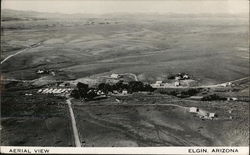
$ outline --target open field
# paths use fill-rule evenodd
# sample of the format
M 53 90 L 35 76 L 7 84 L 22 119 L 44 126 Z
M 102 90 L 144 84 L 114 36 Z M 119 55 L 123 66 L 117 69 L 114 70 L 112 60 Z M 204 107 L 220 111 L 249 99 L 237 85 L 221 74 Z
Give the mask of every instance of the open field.
M 73 146 L 74 144 L 71 135 L 71 128 L 70 119 L 67 114 L 68 114 L 67 107 L 64 100 L 51 96 L 50 97 L 38 95 L 28 96 L 23 95 L 26 93 L 35 93 L 30 90 L 23 90 L 19 91 L 5 91 L 1 96 L 1 145 L 18 146 Z
M 132 17 L 128 15 L 81 17 L 72 17 L 53 14 L 49 14 L 50 18 L 44 18 L 48 15 L 40 13 L 33 13 L 7 10 L 2 12 L 1 35 L 1 123 L 1 145 L 32 146 L 75 146 L 71 122 L 74 115 L 81 144 L 82 147 L 105 146 L 192 146 L 196 145 L 213 146 L 249 146 L 249 103 L 245 101 L 196 101 L 186 98 L 178 98 L 165 93 L 173 89 L 168 89 L 163 92 L 158 90 L 149 94 L 137 93 L 121 96 L 109 96 L 105 99 L 94 101 L 81 101 L 76 99 L 72 99 L 72 109 L 75 115 L 70 113 L 65 97 L 59 97 L 53 94 L 40 94 L 36 92 L 40 89 L 59 87 L 60 82 L 84 82 L 88 84 L 98 81 L 107 80 L 111 73 L 119 73 L 125 75 L 125 81 L 141 81 L 147 83 L 153 83 L 157 80 L 166 81 L 169 74 L 176 74 L 180 72 L 188 73 L 199 86 L 209 86 L 244 78 L 249 76 L 248 17 L 226 16 L 216 16 L 144 15 L 139 14 Z M 207 92 L 201 91 L 196 95 L 203 95 L 202 93 L 218 94 L 227 97 L 240 97 L 249 98 L 249 77 L 233 86 L 225 88 L 203 88 Z M 218 119 L 212 120 L 202 120 L 187 111 L 192 106 L 218 114 Z M 37 74 L 38 70 L 49 71 L 43 74 Z M 174 91 L 183 91 L 187 88 L 174 89 Z
M 151 17 L 130 18 L 126 16 L 122 17 L 98 18 L 86 18 L 67 20 L 59 19 L 55 19 L 23 21 L 7 21 L 2 23 L 3 36 L 2 43 L 3 50 L 2 55 L 5 58 L 19 49 L 23 49 L 35 43 L 41 42 L 40 46 L 28 49 L 24 52 L 10 59 L 2 64 L 2 71 L 4 76 L 19 79 L 34 79 L 39 78 L 35 73 L 35 69 L 46 68 L 57 70 L 58 74 L 55 78 L 60 79 L 73 79 L 96 75 L 105 75 L 112 72 L 123 73 L 127 72 L 136 74 L 139 78 L 139 80 L 152 82 L 156 80 L 164 80 L 169 73 L 187 72 L 194 76 L 200 82 L 206 84 L 213 84 L 238 79 L 249 75 L 248 33 L 248 22 L 247 18 L 225 17 L 176 17 L 160 16 L 155 19 Z
M 233 102 L 208 102 L 186 101 L 165 96 L 153 95 L 148 96 L 146 95 L 138 94 L 131 97 L 125 97 L 120 104 L 114 103 L 114 99 L 110 98 L 101 102 L 83 103 L 72 102 L 75 103 L 74 109 L 81 139 L 85 147 L 98 146 L 179 146 L 248 146 L 248 125 L 247 120 L 249 119 L 248 112 L 249 104 L 245 102 L 231 103 Z M 190 113 L 188 108 L 183 107 L 191 107 L 193 106 L 198 107 L 201 109 L 218 113 L 218 120 L 203 120 Z M 230 115 L 228 112 L 229 110 L 234 110 Z M 234 119 L 233 120 L 229 119 L 231 115 Z

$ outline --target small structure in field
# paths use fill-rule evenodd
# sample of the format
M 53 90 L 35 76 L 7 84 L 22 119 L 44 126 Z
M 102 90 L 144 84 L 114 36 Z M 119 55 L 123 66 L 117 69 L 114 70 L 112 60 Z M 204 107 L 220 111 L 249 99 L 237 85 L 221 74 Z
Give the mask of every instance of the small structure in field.
M 128 93 L 128 91 L 127 90 L 123 90 L 122 93 L 122 95 L 127 95 Z
M 196 107 L 190 107 L 189 110 L 190 113 L 198 113 L 199 111 L 200 110 Z
M 162 84 L 164 82 L 162 81 L 156 81 L 155 84 Z
M 113 94 L 118 94 L 119 92 L 117 90 L 113 90 Z
M 32 96 L 34 94 L 29 93 L 25 93 L 25 96 Z
M 51 74 L 53 76 L 55 76 L 56 75 L 54 71 L 52 71 Z
M 112 73 L 110 77 L 113 78 L 117 79 L 120 78 L 120 75 L 118 74 L 113 73 L 113 75 Z
M 103 91 L 99 90 L 97 91 L 97 95 L 105 95 L 105 93 Z
M 163 81 L 157 81 L 153 84 L 150 85 L 154 88 L 160 88 L 164 86 L 164 85 Z
M 44 70 L 40 70 L 40 69 L 35 72 L 38 74 L 42 74 L 46 72 Z
M 233 102 L 234 101 L 237 101 L 239 99 L 235 97 L 232 97 Z
M 230 101 L 237 101 L 239 99 L 235 97 L 228 97 L 227 100 Z
M 224 83 L 220 84 L 220 86 L 225 87 L 232 86 L 232 83 L 230 82 L 226 82 L 228 83 Z
M 215 117 L 215 113 L 209 113 L 208 117 L 210 118 L 208 119 L 214 119 Z
M 177 87 L 180 86 L 180 82 L 178 81 L 177 81 L 173 84 Z
M 190 78 L 188 74 L 185 74 L 183 77 L 183 79 L 189 79 Z

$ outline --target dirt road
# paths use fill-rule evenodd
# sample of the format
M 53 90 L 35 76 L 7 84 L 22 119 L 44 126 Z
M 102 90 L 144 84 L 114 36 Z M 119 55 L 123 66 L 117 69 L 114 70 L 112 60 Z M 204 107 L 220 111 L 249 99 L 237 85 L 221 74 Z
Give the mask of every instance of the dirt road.
M 81 147 L 81 143 L 80 141 L 78 132 L 75 119 L 73 110 L 71 106 L 72 102 L 71 104 L 71 98 L 67 99 L 66 101 L 68 105 L 71 118 L 72 127 L 74 136 L 75 146 L 77 147 Z
M 128 75 L 133 76 L 135 81 L 138 81 L 138 79 L 136 75 L 132 73 L 124 73 L 119 75 Z
M 6 61 L 12 57 L 13 57 L 19 54 L 28 50 L 29 49 L 39 46 L 42 42 L 41 42 L 31 45 L 28 47 L 15 53 L 15 54 L 10 55 L 3 60 L 1 61 L 1 65 L 2 64 Z
M 116 102 L 111 102 L 108 104 L 100 104 L 102 103 L 94 104 L 76 104 L 74 105 L 81 106 L 172 106 L 184 109 L 184 110 L 188 110 L 190 108 L 188 107 L 187 107 L 175 104 L 133 104 L 121 103 L 117 104 Z

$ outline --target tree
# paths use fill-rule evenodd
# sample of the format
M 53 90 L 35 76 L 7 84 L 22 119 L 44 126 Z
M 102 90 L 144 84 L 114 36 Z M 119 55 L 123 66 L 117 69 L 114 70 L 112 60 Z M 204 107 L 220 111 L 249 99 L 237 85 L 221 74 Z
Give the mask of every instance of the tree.
M 86 95 L 89 89 L 88 85 L 80 82 L 77 83 L 77 88 L 79 92 L 81 97 L 87 96 Z
M 155 90 L 151 85 L 147 84 L 146 83 L 143 87 L 143 91 L 147 91 L 152 92 Z
M 144 86 L 142 82 L 140 81 L 130 81 L 128 85 L 128 91 L 132 93 L 133 92 L 143 91 Z
M 114 87 L 115 89 L 116 90 L 121 91 L 125 89 L 128 89 L 128 84 L 123 83 L 123 81 L 120 81 L 116 83 Z
M 98 89 L 103 91 L 104 93 L 108 93 L 108 92 L 113 90 L 112 86 L 106 83 L 101 83 L 98 85 Z
M 85 97 L 86 99 L 91 100 L 95 97 L 98 96 L 96 92 L 95 93 L 94 89 L 90 89 L 90 92 L 89 90 Z
M 80 98 L 80 94 L 78 90 L 74 89 L 74 91 L 73 89 L 70 95 L 72 97 L 76 99 L 79 99 Z

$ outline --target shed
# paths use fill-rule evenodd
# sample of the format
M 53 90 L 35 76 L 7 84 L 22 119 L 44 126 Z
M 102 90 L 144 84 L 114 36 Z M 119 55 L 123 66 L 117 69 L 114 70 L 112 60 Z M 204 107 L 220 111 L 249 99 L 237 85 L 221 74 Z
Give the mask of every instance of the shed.
M 183 79 L 189 79 L 189 77 L 186 73 L 183 77 Z
M 235 97 L 232 97 L 233 102 L 234 101 L 237 101 L 239 99 Z
M 37 72 L 35 73 L 39 74 L 43 74 L 45 72 L 42 70 L 37 70 Z
M 162 81 L 156 81 L 155 85 L 156 84 L 162 84 L 164 82 Z
M 173 84 L 177 87 L 178 86 L 180 86 L 180 82 L 178 81 L 177 81 Z
M 160 84 L 152 84 L 150 85 L 154 88 L 160 88 L 161 87 Z
M 199 109 L 196 107 L 190 107 L 189 112 L 191 113 L 195 113 L 199 112 Z
M 122 93 L 123 95 L 127 95 L 128 93 L 128 91 L 127 90 L 123 90 Z
M 215 113 L 209 113 L 209 118 L 213 119 L 215 117 Z

